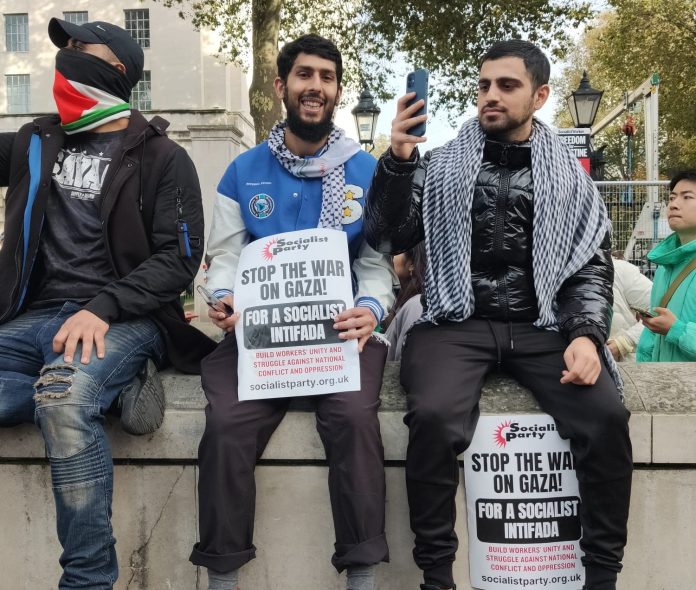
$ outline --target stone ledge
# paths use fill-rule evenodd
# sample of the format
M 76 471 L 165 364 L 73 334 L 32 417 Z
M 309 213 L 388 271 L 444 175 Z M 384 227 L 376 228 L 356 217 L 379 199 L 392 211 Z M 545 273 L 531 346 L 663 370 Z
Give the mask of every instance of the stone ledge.
M 652 363 L 639 365 L 627 363 L 621 365 L 626 385 L 626 405 L 632 413 L 631 430 L 635 462 L 645 464 L 696 464 L 696 363 Z M 167 398 L 167 410 L 162 427 L 155 433 L 141 437 L 130 436 L 122 431 L 116 419 L 110 418 L 107 425 L 115 459 L 137 460 L 190 461 L 196 459 L 198 443 L 203 429 L 205 401 L 199 377 L 164 371 L 163 377 Z M 273 437 L 262 458 L 276 460 L 311 461 L 323 460 L 324 452 L 314 426 L 314 417 L 303 400 L 297 400 Z M 398 380 L 398 363 L 388 363 L 385 372 L 380 415 L 386 460 L 401 461 L 405 459 L 407 431 L 402 421 L 405 408 L 405 399 Z M 482 414 L 536 413 L 540 411 L 531 394 L 508 377 L 494 374 L 486 381 L 480 406 Z M 0 460 L 36 460 L 44 457 L 43 443 L 34 426 L 24 425 L 10 429 L 0 428 Z

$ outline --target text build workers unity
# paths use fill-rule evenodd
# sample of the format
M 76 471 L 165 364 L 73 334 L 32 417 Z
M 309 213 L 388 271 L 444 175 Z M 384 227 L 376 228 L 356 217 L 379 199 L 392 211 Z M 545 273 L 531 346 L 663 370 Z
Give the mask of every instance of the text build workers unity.
M 254 241 L 246 246 L 240 256 L 235 288 L 235 306 L 242 316 L 235 329 L 239 353 L 238 368 L 240 400 L 315 395 L 360 389 L 360 374 L 357 340 L 341 340 L 333 326 L 335 316 L 353 305 L 348 245 L 345 232 L 326 229 L 312 229 L 278 234 Z

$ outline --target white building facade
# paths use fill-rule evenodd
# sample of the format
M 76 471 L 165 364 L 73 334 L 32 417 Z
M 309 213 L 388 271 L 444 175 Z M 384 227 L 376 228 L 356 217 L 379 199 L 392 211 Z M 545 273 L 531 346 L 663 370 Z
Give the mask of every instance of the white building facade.
M 215 55 L 218 48 L 218 35 L 211 31 L 196 31 L 190 22 L 180 19 L 178 11 L 149 0 L 128 2 L 103 0 L 73 0 L 69 2 L 48 3 L 37 0 L 0 0 L 0 10 L 3 18 L 0 45 L 0 131 L 12 131 L 39 115 L 56 112 L 52 91 L 56 49 L 47 36 L 48 21 L 53 17 L 76 22 L 107 21 L 126 28 L 143 47 L 145 58 L 144 76 L 132 94 L 131 103 L 148 117 L 159 115 L 170 121 L 169 136 L 187 149 L 195 164 L 200 178 L 204 201 L 206 226 L 209 226 L 217 183 L 230 161 L 255 143 L 253 125 L 248 106 L 248 88 L 245 75 L 239 68 L 221 62 Z M 0 232 L 4 232 L 4 211 L 0 211 Z

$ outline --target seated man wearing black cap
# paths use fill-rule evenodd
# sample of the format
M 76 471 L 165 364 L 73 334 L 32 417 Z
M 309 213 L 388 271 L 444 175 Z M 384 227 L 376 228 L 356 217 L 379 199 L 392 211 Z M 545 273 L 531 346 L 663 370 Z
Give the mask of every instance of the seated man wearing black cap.
M 59 589 L 111 589 L 119 574 L 110 519 L 113 485 L 112 460 L 103 427 L 104 415 L 124 387 L 136 395 L 127 401 L 129 431 L 148 431 L 161 420 L 163 399 L 152 399 L 153 390 L 128 387 L 146 364 L 169 362 L 182 371 L 197 372 L 200 358 L 213 349 L 213 343 L 186 323 L 177 298 L 197 272 L 202 253 L 203 215 L 199 183 L 193 164 L 184 150 L 164 135 L 167 122 L 156 116 L 150 123 L 128 105 L 130 93 L 142 74 L 144 58 L 141 48 L 124 29 L 102 21 L 78 25 L 52 18 L 48 36 L 57 47 L 54 94 L 59 116 L 40 117 L 15 133 L 0 134 L 0 185 L 9 187 L 6 199 L 6 232 L 0 260 L 0 427 L 33 421 L 41 428 L 51 469 L 63 571 Z

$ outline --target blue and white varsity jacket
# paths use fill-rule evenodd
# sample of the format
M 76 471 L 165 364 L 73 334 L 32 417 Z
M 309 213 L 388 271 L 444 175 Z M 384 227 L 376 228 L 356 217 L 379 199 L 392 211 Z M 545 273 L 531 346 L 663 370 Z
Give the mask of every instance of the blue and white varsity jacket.
M 318 227 L 322 201 L 322 178 L 298 178 L 287 171 L 278 161 L 265 141 L 238 156 L 228 167 L 219 184 L 207 247 L 208 284 L 218 297 L 232 292 L 240 253 L 248 242 L 278 233 Z M 393 303 L 393 285 L 396 281 L 392 265 L 388 257 L 378 253 L 367 244 L 363 236 L 363 216 L 366 195 L 377 161 L 366 152 L 360 151 L 345 163 L 345 198 L 342 223 L 348 239 L 356 306 L 369 307 L 379 323 Z

